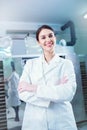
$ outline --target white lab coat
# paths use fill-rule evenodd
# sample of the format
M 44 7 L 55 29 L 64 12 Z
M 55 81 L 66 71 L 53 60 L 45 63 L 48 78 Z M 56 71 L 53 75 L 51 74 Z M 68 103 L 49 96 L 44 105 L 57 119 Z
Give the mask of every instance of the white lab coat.
M 77 130 L 73 112 L 72 108 L 71 103 L 70 103 L 74 96 L 76 91 L 76 82 L 74 68 L 72 63 L 70 60 L 61 58 L 57 55 L 55 55 L 55 56 L 48 65 L 46 62 L 43 56 L 41 56 L 38 58 L 28 60 L 24 68 L 20 81 L 25 81 L 29 83 L 36 84 L 38 85 L 38 88 L 36 93 L 25 92 L 19 93 L 19 95 L 20 99 L 26 102 L 26 106 L 24 114 L 23 124 L 22 126 L 22 130 L 66 130 Z M 65 76 L 67 76 L 68 80 L 68 82 L 64 84 L 59 84 L 59 81 Z
M 18 88 L 19 76 L 17 72 L 15 71 L 14 70 L 8 80 L 8 87 L 9 85 L 8 94 L 7 104 L 8 102 L 7 106 L 9 107 L 18 106 L 21 104 L 21 101 L 20 101 L 17 89 Z

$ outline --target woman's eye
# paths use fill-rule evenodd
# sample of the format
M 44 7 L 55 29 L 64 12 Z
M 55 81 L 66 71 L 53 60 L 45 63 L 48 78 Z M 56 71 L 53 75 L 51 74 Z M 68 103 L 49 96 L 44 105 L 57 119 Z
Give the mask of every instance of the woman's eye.
M 44 36 L 42 37 L 41 38 L 41 39 L 45 39 L 47 37 Z
M 53 34 L 49 34 L 49 38 L 52 38 L 53 36 Z

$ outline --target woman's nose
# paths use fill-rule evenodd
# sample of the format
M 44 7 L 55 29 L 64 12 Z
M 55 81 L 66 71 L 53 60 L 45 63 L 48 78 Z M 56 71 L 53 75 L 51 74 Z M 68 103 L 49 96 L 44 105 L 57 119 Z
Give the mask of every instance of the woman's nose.
M 50 39 L 49 35 L 48 37 L 47 35 L 46 40 L 49 41 Z

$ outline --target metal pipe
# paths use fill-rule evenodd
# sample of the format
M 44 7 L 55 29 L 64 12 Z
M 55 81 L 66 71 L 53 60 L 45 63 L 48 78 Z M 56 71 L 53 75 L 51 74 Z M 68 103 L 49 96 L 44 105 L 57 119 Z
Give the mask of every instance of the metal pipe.
M 67 46 L 72 46 L 76 44 L 76 40 L 75 27 L 73 22 L 72 21 L 68 21 L 65 25 L 61 26 L 61 30 L 63 31 L 67 28 L 70 28 L 70 31 L 71 41 L 67 42 L 66 43 Z

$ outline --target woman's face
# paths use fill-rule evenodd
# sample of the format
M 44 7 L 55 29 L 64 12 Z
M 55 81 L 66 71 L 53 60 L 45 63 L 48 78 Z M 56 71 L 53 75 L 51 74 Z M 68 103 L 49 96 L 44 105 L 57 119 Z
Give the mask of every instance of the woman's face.
M 40 33 L 39 32 L 38 41 L 39 45 L 41 46 L 44 51 L 49 51 L 49 52 L 54 50 L 54 49 L 56 42 L 56 38 L 53 31 L 49 29 L 42 29 Z

